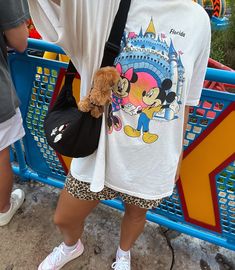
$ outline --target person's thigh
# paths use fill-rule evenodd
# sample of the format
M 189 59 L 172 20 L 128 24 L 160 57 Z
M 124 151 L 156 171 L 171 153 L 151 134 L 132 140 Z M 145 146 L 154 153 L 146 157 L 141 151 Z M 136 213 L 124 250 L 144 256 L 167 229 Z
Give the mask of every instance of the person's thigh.
M 85 219 L 99 203 L 99 200 L 82 200 L 74 197 L 65 189 L 63 189 L 60 196 L 54 218 L 55 222 L 60 224 L 63 223 L 72 223 L 70 222 L 78 223 L 83 222 Z

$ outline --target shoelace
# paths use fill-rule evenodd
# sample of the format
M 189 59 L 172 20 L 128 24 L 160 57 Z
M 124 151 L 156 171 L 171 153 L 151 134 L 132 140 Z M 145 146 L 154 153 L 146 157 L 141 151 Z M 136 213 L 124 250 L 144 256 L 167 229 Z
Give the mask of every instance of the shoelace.
M 111 269 L 118 270 L 130 270 L 130 266 L 129 259 L 124 257 L 119 258 L 116 262 L 113 263 L 111 267 L 113 268 Z
M 62 244 L 60 245 L 59 246 L 54 248 L 52 254 L 51 254 L 49 259 L 50 259 L 51 264 L 54 266 L 56 266 L 59 261 L 60 263 L 62 255 L 65 255 L 65 253 L 64 253 Z

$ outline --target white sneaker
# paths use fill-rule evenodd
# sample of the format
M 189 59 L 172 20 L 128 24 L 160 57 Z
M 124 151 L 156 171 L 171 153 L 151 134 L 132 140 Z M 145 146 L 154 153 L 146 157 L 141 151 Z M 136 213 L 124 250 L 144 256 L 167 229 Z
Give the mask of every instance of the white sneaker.
M 111 267 L 113 268 L 111 269 L 118 270 L 131 270 L 131 261 L 130 256 L 123 256 L 119 258 L 116 258 L 116 262 L 113 263 Z
M 10 208 L 7 212 L 3 213 L 0 213 L 0 226 L 3 226 L 9 223 L 12 218 L 16 212 L 21 206 L 23 203 L 25 198 L 25 194 L 23 190 L 19 189 L 15 189 L 11 194 L 11 204 Z
M 43 262 L 39 265 L 38 270 L 58 270 L 60 269 L 66 264 L 70 261 L 73 260 L 81 255 L 82 255 L 83 251 L 84 251 L 84 247 L 81 241 L 79 240 L 77 245 L 76 248 L 72 251 L 68 253 L 65 253 L 63 248 L 64 244 L 65 243 L 60 244 L 57 248 L 56 246 L 53 251 L 45 258 Z

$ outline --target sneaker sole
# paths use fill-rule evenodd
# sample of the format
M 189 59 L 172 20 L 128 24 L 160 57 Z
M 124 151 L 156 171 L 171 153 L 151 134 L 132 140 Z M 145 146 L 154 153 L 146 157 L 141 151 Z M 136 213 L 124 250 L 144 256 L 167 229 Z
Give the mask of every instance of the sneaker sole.
M 25 200 L 25 194 L 24 194 L 21 201 L 20 202 L 18 208 L 15 209 L 9 217 L 5 220 L 1 222 L 0 220 L 0 227 L 3 226 L 7 225 L 11 220 L 20 207 L 21 207 Z
M 74 254 L 74 256 L 64 263 L 58 267 L 56 268 L 48 269 L 44 269 L 42 268 L 42 264 L 43 262 L 39 265 L 38 270 L 60 270 L 62 268 L 68 263 L 74 260 L 83 254 L 84 250 L 84 247 L 82 243 L 82 247 L 81 249 L 78 253 Z

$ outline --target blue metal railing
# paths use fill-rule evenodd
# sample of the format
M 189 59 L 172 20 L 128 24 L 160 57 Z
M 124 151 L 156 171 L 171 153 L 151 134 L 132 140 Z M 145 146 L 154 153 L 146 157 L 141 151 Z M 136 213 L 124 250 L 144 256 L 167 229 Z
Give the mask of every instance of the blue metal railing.
M 16 157 L 12 165 L 14 173 L 18 175 L 25 180 L 33 179 L 60 188 L 64 186 L 65 173 L 54 151 L 48 146 L 44 136 L 42 126 L 43 120 L 47 111 L 52 93 L 61 68 L 67 67 L 67 63 L 62 63 L 58 61 L 50 60 L 30 55 L 26 53 L 22 54 L 14 53 L 9 54 L 9 61 L 14 82 L 19 96 L 22 102 L 21 108 L 26 134 L 22 142 L 16 142 L 13 151 L 15 151 Z M 186 222 L 183 215 L 180 198 L 176 189 L 173 196 L 165 201 L 161 207 L 147 213 L 147 219 L 151 221 L 167 227 L 216 244 L 230 249 L 235 250 L 235 232 L 233 235 L 234 226 L 232 217 L 235 213 L 225 213 L 229 215 L 229 232 L 216 233 Z M 208 120 L 208 123 L 203 128 L 200 126 L 202 132 L 217 118 L 222 111 L 235 101 L 235 94 L 203 89 L 201 101 L 209 101 L 214 107 L 216 103 L 222 104 L 222 110 L 213 112 L 214 118 Z M 235 72 L 228 71 L 224 71 L 208 68 L 206 75 L 206 79 L 235 85 Z M 34 50 L 54 52 L 60 54 L 64 54 L 63 50 L 58 46 L 39 40 L 29 39 L 29 48 Z M 122 201 L 117 200 L 105 201 L 103 203 L 118 209 L 123 209 Z M 191 117 L 197 118 L 196 110 Z M 197 133 L 195 137 L 200 136 L 201 133 Z M 229 203 L 233 202 L 234 199 L 230 199 Z M 230 178 L 226 182 L 231 183 Z M 193 125 L 197 126 L 197 122 Z M 220 209 L 221 213 L 223 209 Z

